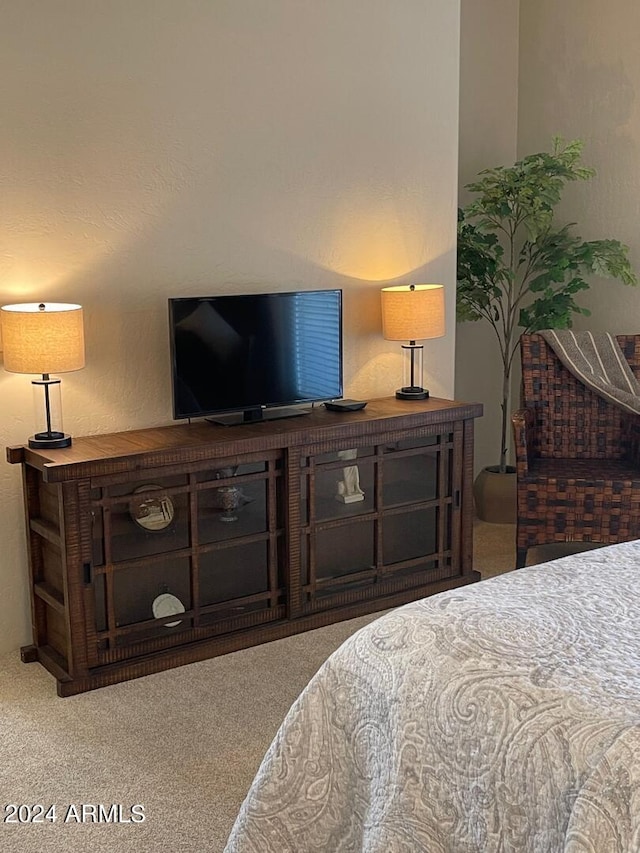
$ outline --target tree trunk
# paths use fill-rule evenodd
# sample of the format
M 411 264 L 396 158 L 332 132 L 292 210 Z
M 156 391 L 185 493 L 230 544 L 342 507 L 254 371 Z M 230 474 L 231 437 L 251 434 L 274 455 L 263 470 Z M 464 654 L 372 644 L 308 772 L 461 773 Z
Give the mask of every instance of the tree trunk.
M 502 400 L 501 406 L 502 410 L 501 429 L 501 448 L 499 468 L 500 473 L 503 474 L 507 472 L 507 445 L 508 411 L 510 392 L 510 366 L 506 365 L 503 372 L 503 377 Z

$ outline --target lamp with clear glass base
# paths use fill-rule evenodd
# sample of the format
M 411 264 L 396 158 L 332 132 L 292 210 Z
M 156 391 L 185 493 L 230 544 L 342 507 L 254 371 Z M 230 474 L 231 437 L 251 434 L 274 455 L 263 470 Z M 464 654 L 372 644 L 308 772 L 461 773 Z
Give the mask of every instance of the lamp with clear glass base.
M 404 359 L 403 366 L 403 386 L 396 391 L 396 399 L 421 400 L 429 397 L 429 391 L 422 387 L 423 365 L 423 347 L 415 341 L 442 337 L 445 333 L 444 286 L 439 284 L 420 284 L 418 285 L 403 285 L 383 288 L 381 292 L 382 302 L 383 336 L 388 340 L 409 342 L 402 345 Z
M 84 367 L 84 348 L 83 313 L 80 305 L 63 303 L 25 303 L 3 306 L 0 310 L 4 351 L 4 368 L 10 373 L 39 374 L 39 378 L 32 380 L 36 410 L 37 432 L 27 441 L 31 448 L 59 448 L 71 446 L 71 436 L 63 432 L 60 385 L 62 380 L 52 377 L 51 373 L 71 372 Z

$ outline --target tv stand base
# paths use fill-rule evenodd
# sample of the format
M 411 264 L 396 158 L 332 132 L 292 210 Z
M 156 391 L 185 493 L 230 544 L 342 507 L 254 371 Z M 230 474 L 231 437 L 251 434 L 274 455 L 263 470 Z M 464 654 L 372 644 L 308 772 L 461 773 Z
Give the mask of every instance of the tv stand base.
M 292 417 L 310 414 L 311 409 L 304 407 L 275 407 L 266 409 L 254 409 L 207 417 L 206 421 L 212 423 L 225 426 L 234 426 L 244 424 L 275 420 Z

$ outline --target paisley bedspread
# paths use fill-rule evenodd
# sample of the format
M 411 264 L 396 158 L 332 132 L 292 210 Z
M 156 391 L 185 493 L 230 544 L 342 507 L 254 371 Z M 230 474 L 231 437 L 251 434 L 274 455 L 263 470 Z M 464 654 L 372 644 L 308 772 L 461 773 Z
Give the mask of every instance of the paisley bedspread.
M 640 542 L 610 546 L 521 570 L 421 600 L 389 612 L 356 633 L 328 659 L 292 707 L 264 759 L 229 837 L 226 853 L 419 853 L 555 853 L 639 853 L 640 839 Z

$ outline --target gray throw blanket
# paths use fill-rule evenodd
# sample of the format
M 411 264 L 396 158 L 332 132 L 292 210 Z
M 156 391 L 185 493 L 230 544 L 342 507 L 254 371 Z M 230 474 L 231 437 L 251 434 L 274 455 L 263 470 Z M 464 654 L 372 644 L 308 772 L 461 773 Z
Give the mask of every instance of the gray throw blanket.
M 595 332 L 575 332 L 571 330 L 544 330 L 539 332 L 566 368 L 586 386 L 607 401 L 631 413 L 640 414 L 640 387 L 615 337 L 609 333 Z

